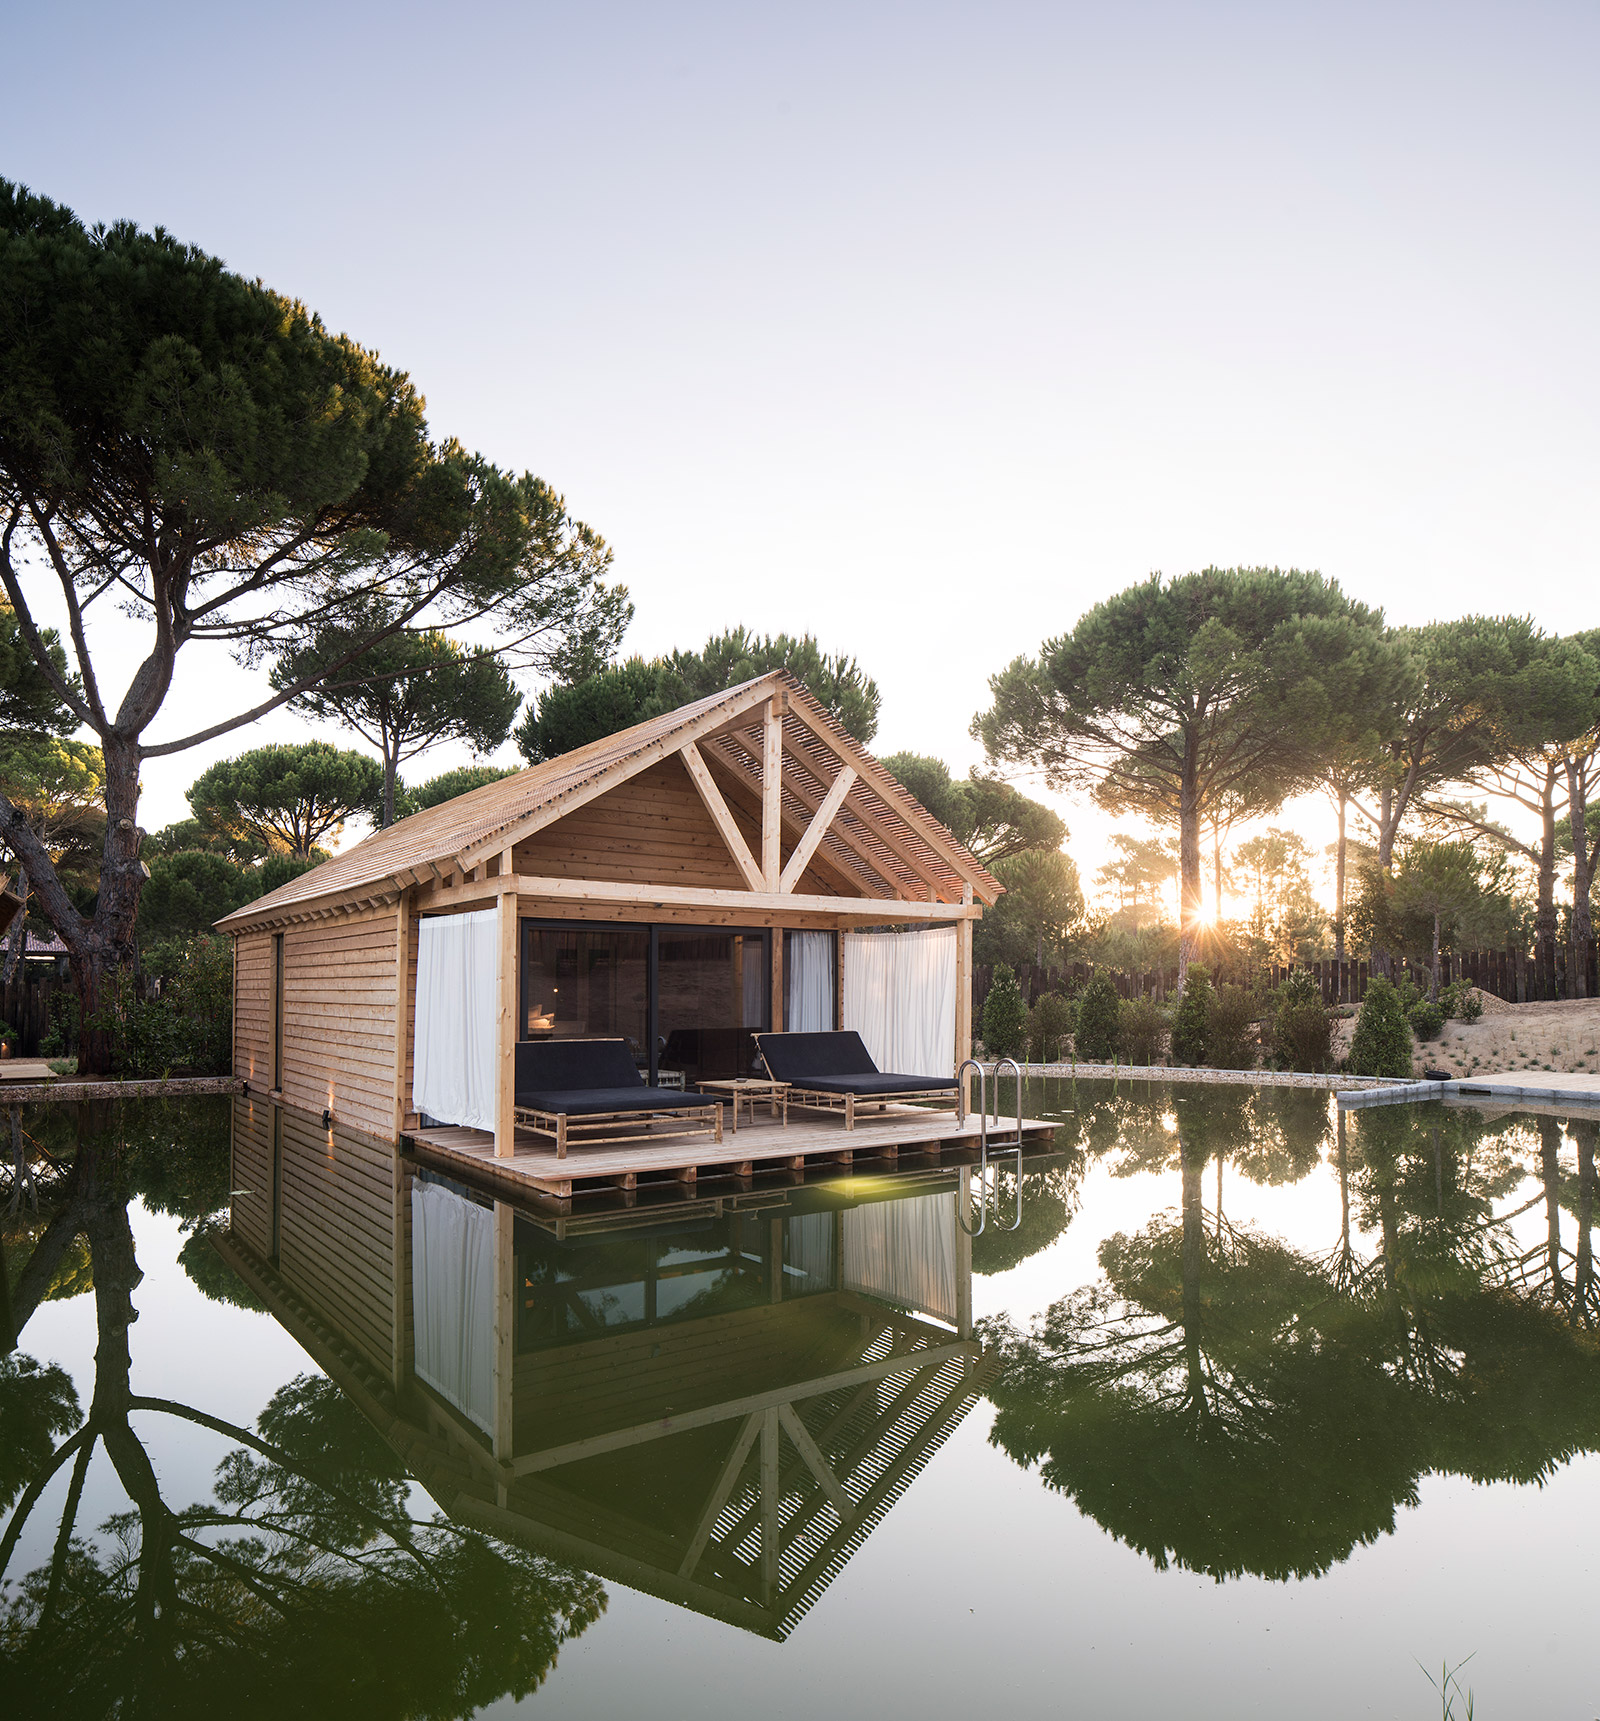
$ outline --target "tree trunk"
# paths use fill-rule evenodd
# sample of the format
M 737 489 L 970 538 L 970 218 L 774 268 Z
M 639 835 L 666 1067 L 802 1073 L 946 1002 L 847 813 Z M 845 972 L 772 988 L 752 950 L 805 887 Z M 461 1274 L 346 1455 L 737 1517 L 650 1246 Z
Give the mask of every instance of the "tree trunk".
M 1221 856 L 1221 840 L 1220 827 L 1214 824 L 1214 849 L 1213 856 L 1214 868 L 1215 924 L 1219 931 L 1223 923 L 1223 872 Z
M 1558 760 L 1547 761 L 1542 810 L 1542 829 L 1537 871 L 1537 904 L 1534 922 L 1535 961 L 1541 995 L 1554 998 L 1555 994 L 1557 919 L 1554 897 L 1556 853 L 1556 789 L 1560 766 Z
M 62 934 L 68 946 L 81 1009 L 78 1066 L 80 1075 L 112 1074 L 112 1036 L 107 1026 L 92 1019 L 113 1001 L 116 974 L 133 959 L 135 922 L 146 872 L 137 855 L 140 837 L 137 825 L 139 758 L 138 744 L 114 733 L 101 741 L 106 770 L 105 801 L 108 818 L 94 918 Z
M 1587 1317 L 1593 1300 L 1594 1274 L 1591 1234 L 1596 1177 L 1595 1148 L 1600 1129 L 1592 1122 L 1572 1120 L 1568 1122 L 1568 1131 L 1576 1146 L 1579 1178 L 1578 1225 L 1575 1272 L 1575 1295 L 1579 1310 Z
M 1337 794 L 1338 830 L 1336 850 L 1336 915 L 1334 924 L 1335 938 L 1335 960 L 1342 964 L 1345 958 L 1347 831 L 1346 827 L 1348 798 L 1346 790 L 1341 785 Z
M 1395 810 L 1395 796 L 1392 788 L 1386 787 L 1380 791 L 1377 863 L 1380 875 L 1386 879 L 1391 873 L 1393 848 L 1398 819 Z M 1370 972 L 1392 979 L 1392 965 L 1390 953 L 1375 940 L 1369 952 Z
M 1430 987 L 1429 1000 L 1436 1002 L 1438 997 L 1440 984 L 1440 966 L 1441 916 L 1440 910 L 1436 907 L 1433 916 Z
M 1187 742 L 1180 798 L 1179 825 L 1180 916 L 1179 985 L 1183 985 L 1188 966 L 1198 952 L 1201 901 L 1200 818 L 1198 779 L 1198 743 L 1192 736 Z
M 383 759 L 383 794 L 379 829 L 386 829 L 395 822 L 395 799 L 398 762 L 395 756 L 385 749 Z
M 1593 930 L 1590 902 L 1591 858 L 1587 834 L 1587 763 L 1570 757 L 1566 765 L 1574 860 L 1573 901 L 1568 969 L 1568 989 L 1570 998 L 1581 999 L 1587 996 L 1587 953 Z
M 22 904 L 10 931 L 3 971 L 3 983 L 9 986 L 14 979 L 25 948 L 26 938 L 25 926 L 30 889 L 26 862 L 19 858 L 19 862 L 15 890 Z

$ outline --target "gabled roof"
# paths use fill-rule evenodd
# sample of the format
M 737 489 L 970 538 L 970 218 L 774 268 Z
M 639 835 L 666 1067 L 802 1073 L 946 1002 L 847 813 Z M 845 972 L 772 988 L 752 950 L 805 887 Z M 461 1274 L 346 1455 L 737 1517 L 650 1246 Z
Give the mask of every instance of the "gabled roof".
M 808 690 L 787 670 L 778 670 L 647 721 L 403 819 L 215 923 L 230 932 L 309 908 L 394 896 L 412 884 L 465 870 L 693 742 L 729 774 L 758 790 L 762 780 L 761 713 L 774 694 L 785 700 L 783 783 L 784 812 L 803 830 L 846 763 L 857 777 L 819 847 L 837 871 L 859 881 L 861 896 L 960 903 L 966 887 L 991 904 L 1003 889 L 974 856 L 832 718 Z

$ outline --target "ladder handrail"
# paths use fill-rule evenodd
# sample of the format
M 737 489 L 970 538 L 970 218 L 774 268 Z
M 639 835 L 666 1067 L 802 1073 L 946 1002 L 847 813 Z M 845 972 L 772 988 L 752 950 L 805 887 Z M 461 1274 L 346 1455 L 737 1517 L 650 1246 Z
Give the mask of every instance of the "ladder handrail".
M 983 1234 L 988 1218 L 990 1149 L 988 1136 L 989 1118 L 987 1099 L 988 1070 L 977 1060 L 968 1056 L 957 1069 L 956 1076 L 958 1091 L 958 1123 L 966 1121 L 966 1089 L 963 1077 L 969 1067 L 977 1072 L 979 1080 L 979 1167 L 980 1189 L 978 1223 L 975 1229 L 969 1227 L 965 1215 L 958 1210 L 958 1223 L 967 1236 L 975 1238 Z M 1003 1224 L 997 1219 L 997 1227 L 1010 1233 L 1020 1228 L 1022 1217 L 1022 1070 L 1017 1060 L 1009 1057 L 995 1061 L 996 1097 L 995 1124 L 999 1126 L 999 1081 L 1001 1068 L 1008 1063 L 1015 1073 L 1017 1084 L 1017 1113 L 1015 1142 L 994 1149 L 996 1156 L 1016 1157 L 1015 1211 L 1011 1223 Z

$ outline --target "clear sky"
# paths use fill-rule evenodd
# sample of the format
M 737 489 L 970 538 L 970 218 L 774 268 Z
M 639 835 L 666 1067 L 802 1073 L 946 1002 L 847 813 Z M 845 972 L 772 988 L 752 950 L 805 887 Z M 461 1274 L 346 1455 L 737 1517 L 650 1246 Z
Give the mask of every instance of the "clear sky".
M 1597 164 L 1600 13 L 1593 5 L 490 5 L 16 5 L 1 12 L 0 170 L 96 219 L 159 224 L 307 303 L 419 381 L 435 431 L 548 478 L 609 541 L 639 610 L 627 649 L 653 654 L 732 623 L 805 632 L 859 656 L 885 694 L 878 750 L 937 752 L 961 768 L 979 756 L 966 731 L 992 672 L 1147 572 L 1247 563 L 1318 568 L 1404 623 L 1481 610 L 1530 612 L 1552 631 L 1597 624 Z M 301 729 L 287 716 L 222 746 L 147 768 L 147 825 L 183 815 L 182 790 L 208 759 Z M 234 670 L 191 663 L 178 711 L 211 711 Z M 1101 858 L 1105 820 L 1068 807 L 1085 880 Z

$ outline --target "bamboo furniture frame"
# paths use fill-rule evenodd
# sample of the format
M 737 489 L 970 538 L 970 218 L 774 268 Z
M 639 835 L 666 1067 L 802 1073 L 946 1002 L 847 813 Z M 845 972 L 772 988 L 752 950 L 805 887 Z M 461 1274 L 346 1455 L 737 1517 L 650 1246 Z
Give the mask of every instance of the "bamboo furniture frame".
M 770 1104 L 774 1119 L 781 1119 L 781 1127 L 788 1127 L 788 1099 L 791 1083 L 742 1077 L 738 1078 L 701 1080 L 699 1086 L 701 1090 L 726 1092 L 730 1095 L 732 1110 L 731 1125 L 733 1135 L 738 1133 L 738 1111 L 741 1098 L 745 1101 L 751 1126 L 755 1125 L 754 1104 L 759 1100 Z
M 723 1104 L 717 1102 L 704 1106 L 589 1114 L 556 1113 L 524 1106 L 514 1106 L 515 1126 L 554 1141 L 558 1158 L 566 1158 L 568 1146 L 588 1144 L 610 1146 L 636 1142 L 656 1142 L 707 1135 L 718 1145 L 723 1139 Z M 642 1123 L 647 1127 L 630 1134 L 601 1134 L 607 1126 Z M 671 1121 L 684 1127 L 655 1130 L 649 1126 L 658 1121 Z
M 907 1103 L 930 1101 L 948 1101 L 950 1109 L 960 1110 L 960 1088 L 953 1083 L 948 1089 L 922 1089 L 899 1093 L 876 1093 L 869 1095 L 842 1094 L 826 1090 L 808 1089 L 802 1084 L 789 1083 L 789 1094 L 791 1102 L 806 1109 L 829 1111 L 843 1110 L 846 1132 L 854 1129 L 858 1103 L 868 1106 L 877 1105 L 881 1112 L 890 1102 Z

